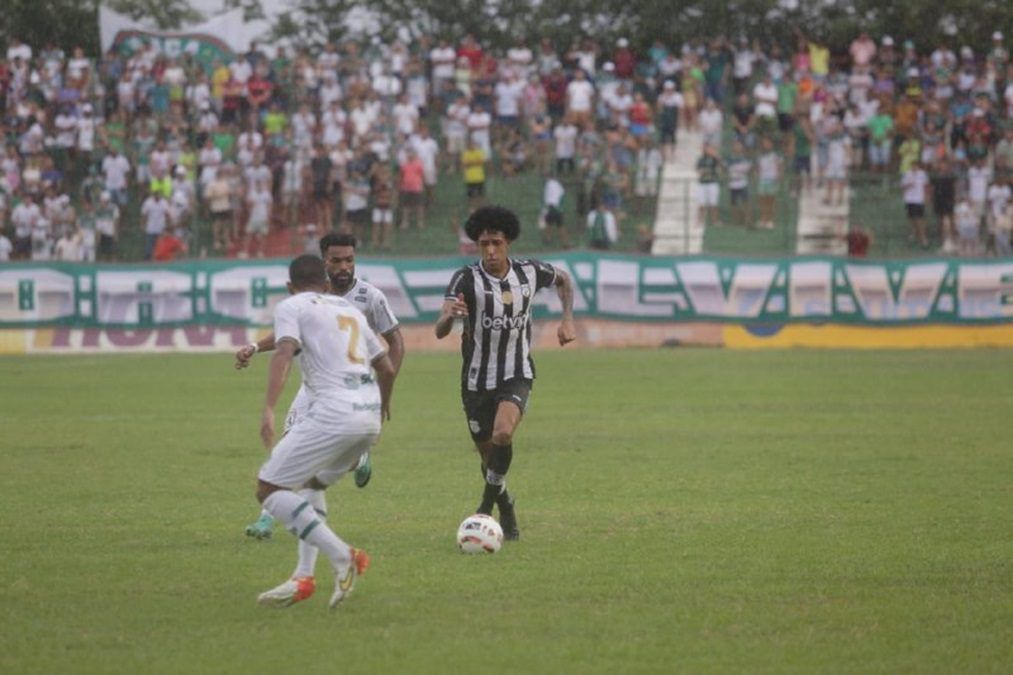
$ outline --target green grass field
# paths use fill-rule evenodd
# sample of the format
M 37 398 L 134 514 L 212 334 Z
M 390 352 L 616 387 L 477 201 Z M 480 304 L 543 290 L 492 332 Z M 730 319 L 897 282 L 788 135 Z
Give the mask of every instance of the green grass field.
M 540 376 L 518 437 L 510 487 L 517 496 L 522 539 L 493 556 L 463 556 L 454 546 L 456 524 L 477 505 L 482 485 L 457 396 L 458 358 L 410 353 L 396 393 L 393 419 L 375 452 L 373 483 L 359 491 L 346 479 L 329 492 L 330 522 L 342 537 L 373 554 L 373 566 L 338 612 L 325 610 L 332 582 L 321 561 L 317 596 L 285 611 L 257 607 L 256 594 L 282 581 L 295 563 L 294 539 L 280 531 L 270 543 L 246 540 L 242 528 L 255 517 L 254 476 L 262 457 L 257 431 L 267 359 L 238 374 L 227 355 L 0 358 L 0 492 L 0 673 L 266 673 L 965 672 L 1009 672 L 1013 659 L 1013 351 L 883 352 L 571 351 L 539 355 Z

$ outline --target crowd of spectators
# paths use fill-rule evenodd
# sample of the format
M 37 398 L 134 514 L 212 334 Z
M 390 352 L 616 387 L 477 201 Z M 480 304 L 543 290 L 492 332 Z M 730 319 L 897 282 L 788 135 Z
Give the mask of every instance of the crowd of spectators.
M 388 250 L 402 228 L 425 229 L 438 182 L 459 181 L 460 200 L 473 207 L 483 202 L 488 177 L 536 173 L 545 179 L 540 224 L 545 242 L 568 247 L 574 234 L 596 249 L 615 245 L 635 204 L 656 197 L 662 164 L 675 153 L 680 128 L 702 133 L 706 152 L 699 162 L 702 217 L 717 221 L 717 185 L 724 180 L 731 196 L 733 222 L 771 229 L 781 183 L 794 190 L 824 189 L 827 202 L 843 200 L 850 170 L 901 176 L 894 188 L 907 206 L 916 243 L 930 245 L 924 204 L 931 202 L 943 251 L 1010 253 L 1010 175 L 1013 168 L 1013 70 L 998 32 L 990 44 L 918 51 L 913 43 L 861 35 L 840 56 L 800 34 L 792 49 L 720 37 L 690 41 L 675 49 L 659 42 L 638 54 L 624 37 L 607 46 L 588 39 L 563 48 L 546 39 L 491 53 L 469 35 L 458 41 L 331 43 L 319 51 L 251 48 L 231 61 L 203 64 L 190 56 L 171 57 L 145 45 L 130 54 L 111 51 L 95 59 L 75 48 L 70 55 L 54 45 L 35 47 L 12 40 L 0 65 L 0 130 L 5 141 L 0 166 L 0 259 L 116 260 L 122 235 L 132 229 L 142 241 L 145 259 L 165 260 L 184 255 L 263 255 L 268 233 L 284 227 L 297 242 L 336 227 L 355 233 L 368 251 Z M 650 233 L 637 229 L 636 247 L 650 249 Z M 754 213 L 750 191 L 758 194 L 759 214 Z

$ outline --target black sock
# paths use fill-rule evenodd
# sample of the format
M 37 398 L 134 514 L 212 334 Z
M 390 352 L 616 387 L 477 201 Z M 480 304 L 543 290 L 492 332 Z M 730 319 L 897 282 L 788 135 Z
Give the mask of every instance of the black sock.
M 488 463 L 484 473 L 485 484 L 482 501 L 477 512 L 490 514 L 495 504 L 510 503 L 510 496 L 506 489 L 505 478 L 512 460 L 512 443 L 504 446 L 493 445 L 488 457 Z M 495 482 L 490 482 L 491 477 Z M 482 467 L 486 467 L 485 462 Z
M 490 515 L 503 487 L 502 485 L 496 485 L 485 482 L 482 500 L 477 512 Z
M 499 475 L 504 476 L 508 473 L 510 465 L 512 461 L 512 443 L 505 445 L 493 445 L 490 455 L 489 462 L 489 468 Z

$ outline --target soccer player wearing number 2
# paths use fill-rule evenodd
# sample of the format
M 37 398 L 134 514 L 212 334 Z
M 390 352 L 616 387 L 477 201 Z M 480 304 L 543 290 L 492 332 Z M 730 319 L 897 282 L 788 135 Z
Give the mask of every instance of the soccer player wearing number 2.
M 456 318 L 465 321 L 462 336 L 462 399 L 472 438 L 479 452 L 485 484 L 478 513 L 491 515 L 494 505 L 499 508 L 501 525 L 506 539 L 517 540 L 519 535 L 513 499 L 506 487 L 506 477 L 513 455 L 513 436 L 525 410 L 535 374 L 530 352 L 532 330 L 530 316 L 532 302 L 537 291 L 550 286 L 555 287 L 562 303 L 563 317 L 557 332 L 559 344 L 564 346 L 575 339 L 572 311 L 573 289 L 569 275 L 549 264 L 535 260 L 514 260 L 509 257 L 510 244 L 521 234 L 517 215 L 501 206 L 488 206 L 476 209 L 465 225 L 465 233 L 478 244 L 481 260 L 459 270 L 452 277 L 441 312 L 435 326 L 435 334 L 440 340 L 448 335 Z
M 260 432 L 265 447 L 273 447 L 258 476 L 257 498 L 266 510 L 300 539 L 300 562 L 292 578 L 259 596 L 260 605 L 285 607 L 311 596 L 315 587 L 312 568 L 305 559 L 306 547 L 323 552 L 330 561 L 335 574 L 335 588 L 329 603 L 332 609 L 351 592 L 357 575 L 364 573 L 370 560 L 364 551 L 350 547 L 330 529 L 312 501 L 313 490 L 300 491 L 307 481 L 325 471 L 338 475 L 353 469 L 379 436 L 383 419 L 389 419 L 390 401 L 395 374 L 383 344 L 369 326 L 363 314 L 349 301 L 327 293 L 328 284 L 324 262 L 314 255 L 302 255 L 289 264 L 289 289 L 291 296 L 277 305 L 274 324 L 275 350 L 270 366 Z M 301 416 L 275 445 L 275 407 L 297 354 L 313 414 Z
M 404 354 L 404 344 L 397 319 L 393 313 L 385 296 L 380 289 L 356 277 L 355 268 L 356 238 L 349 234 L 333 232 L 321 237 L 319 245 L 330 282 L 330 292 L 351 302 L 362 312 L 373 331 L 384 338 L 388 346 L 388 355 L 396 372 L 400 369 Z M 256 353 L 274 350 L 274 334 L 241 348 L 235 354 L 237 369 L 245 368 Z M 260 540 L 269 538 L 272 534 L 273 518 L 267 512 L 262 512 L 258 520 L 246 527 L 246 535 Z M 300 388 L 286 418 L 285 430 L 291 427 L 298 418 L 306 413 L 308 406 L 308 397 L 304 386 Z M 367 451 L 353 474 L 356 487 L 365 487 L 373 473 L 370 455 Z M 322 491 L 334 482 L 338 477 L 325 473 L 313 478 L 307 486 Z M 323 493 L 316 498 L 323 505 L 325 499 Z

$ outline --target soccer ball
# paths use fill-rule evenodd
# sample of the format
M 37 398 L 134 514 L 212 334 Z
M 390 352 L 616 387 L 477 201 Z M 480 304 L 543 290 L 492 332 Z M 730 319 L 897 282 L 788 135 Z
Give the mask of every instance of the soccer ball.
M 494 553 L 501 549 L 503 538 L 503 532 L 499 523 L 489 515 L 475 514 L 465 519 L 460 525 L 457 532 L 457 543 L 460 550 L 466 553 Z

